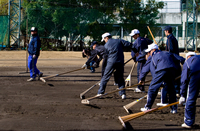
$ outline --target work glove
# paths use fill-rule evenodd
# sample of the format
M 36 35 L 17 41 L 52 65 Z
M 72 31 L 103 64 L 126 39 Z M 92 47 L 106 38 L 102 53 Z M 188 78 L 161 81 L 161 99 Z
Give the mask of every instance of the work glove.
M 85 63 L 82 67 L 83 69 L 87 69 L 87 65 Z
M 95 61 L 94 64 L 92 66 L 96 68 L 97 67 L 97 63 Z
M 181 104 L 185 103 L 185 97 L 183 97 L 181 96 L 179 100 L 179 104 Z
M 33 59 L 37 58 L 36 57 L 36 55 L 33 55 Z

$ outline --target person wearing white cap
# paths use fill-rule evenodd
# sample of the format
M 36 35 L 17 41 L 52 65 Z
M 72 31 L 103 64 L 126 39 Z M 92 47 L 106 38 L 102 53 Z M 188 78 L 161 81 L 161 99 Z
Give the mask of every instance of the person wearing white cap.
M 114 74 L 114 77 L 118 79 L 115 80 L 118 84 L 119 89 L 121 89 L 125 87 L 124 75 L 124 59 L 123 48 L 125 47 L 132 48 L 132 43 L 129 42 L 121 39 L 113 39 L 110 33 L 104 33 L 102 36 L 102 41 L 105 41 L 106 44 L 104 46 L 106 50 L 107 54 L 107 62 L 104 73 L 102 77 L 99 89 L 97 95 L 99 96 L 103 94 L 104 94 L 107 83 L 109 80 L 111 76 L 113 71 L 116 70 Z M 123 100 L 124 99 L 126 98 L 125 90 L 121 90 L 123 91 L 119 91 L 119 94 Z
M 30 31 L 31 31 L 32 38 L 31 39 L 30 43 L 28 45 L 28 51 L 29 55 L 28 60 L 28 65 L 30 72 L 30 79 L 26 80 L 30 82 L 31 81 L 35 81 L 36 76 L 38 75 L 38 80 L 39 80 L 41 76 L 42 78 L 43 73 L 38 70 L 36 65 L 37 63 L 38 58 L 40 54 L 40 52 L 41 42 L 37 32 L 38 32 L 38 29 L 36 27 L 32 27 Z
M 186 60 L 183 66 L 183 68 L 181 76 L 181 84 L 180 88 L 181 88 L 180 92 L 181 96 L 179 100 L 179 104 L 181 104 L 185 103 L 185 113 L 184 122 L 181 126 L 185 128 L 192 128 L 192 127 L 195 122 L 196 103 L 196 102 L 199 92 L 200 86 L 199 88 L 200 82 L 200 56 L 193 52 L 188 52 L 186 55 Z M 185 102 L 186 100 L 186 104 Z
M 164 88 L 168 87 L 167 88 L 169 93 L 169 103 L 177 102 L 176 101 L 176 97 L 174 85 L 175 75 L 174 73 L 176 69 L 174 62 L 176 59 L 172 57 L 172 53 L 167 52 L 158 50 L 158 46 L 157 45 L 153 43 L 154 44 L 148 45 L 148 49 L 145 50 L 145 52 L 149 52 L 151 57 L 151 61 L 149 62 L 148 60 L 150 66 L 144 66 L 143 70 L 142 71 L 142 75 L 143 74 L 140 78 L 140 82 L 138 83 L 144 83 L 144 79 L 145 75 L 147 75 L 150 70 L 151 73 L 153 78 L 149 87 L 147 101 L 147 103 L 144 108 L 141 108 L 141 111 L 145 111 L 151 109 L 152 106 L 158 93 L 158 91 L 162 84 L 164 83 Z M 171 113 L 176 113 L 177 111 L 177 107 L 176 105 L 171 107 Z M 147 71 L 145 72 L 143 72 L 143 71 Z
M 136 59 L 134 61 L 136 62 L 137 60 L 137 75 L 138 81 L 139 83 L 139 79 L 141 71 L 146 61 L 144 53 L 144 50 L 147 49 L 149 44 L 153 43 L 153 41 L 142 37 L 140 35 L 140 31 L 138 29 L 134 29 L 134 31 L 133 29 L 129 35 L 135 39 L 135 42 L 133 44 L 135 48 L 131 53 L 132 57 L 136 56 Z M 140 92 L 144 91 L 144 85 L 138 85 L 138 86 L 135 90 L 135 92 Z

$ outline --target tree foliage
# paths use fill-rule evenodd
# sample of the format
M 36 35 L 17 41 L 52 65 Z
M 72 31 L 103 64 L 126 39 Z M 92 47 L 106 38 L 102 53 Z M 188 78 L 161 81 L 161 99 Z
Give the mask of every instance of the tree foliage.
M 1 0 L 0 3 L 0 15 L 8 15 L 8 0 Z
M 75 39 L 75 37 L 80 35 L 84 37 L 88 35 L 96 40 L 101 40 L 101 34 L 105 32 L 110 32 L 113 30 L 112 25 L 114 24 L 118 24 L 122 25 L 125 29 L 132 30 L 133 28 L 144 29 L 147 24 L 151 26 L 155 24 L 155 20 L 157 19 L 158 9 L 163 8 L 164 4 L 163 2 L 155 2 L 155 0 L 148 0 L 146 4 L 143 3 L 139 0 L 24 0 L 23 5 L 24 13 L 26 14 L 22 25 L 22 30 L 25 30 L 25 20 L 28 19 L 29 26 L 34 26 L 38 27 L 41 36 L 45 37 L 49 37 L 60 38 L 64 36 L 69 36 L 69 35 Z

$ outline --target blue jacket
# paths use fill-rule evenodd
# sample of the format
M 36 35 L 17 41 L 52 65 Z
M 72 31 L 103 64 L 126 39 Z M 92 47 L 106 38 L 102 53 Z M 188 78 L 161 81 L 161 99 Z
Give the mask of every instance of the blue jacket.
M 96 62 L 98 58 L 97 57 L 97 51 L 96 50 L 92 50 L 91 52 L 90 50 L 90 56 L 87 61 L 86 64 L 88 67 L 90 64 L 90 62 L 95 61 Z
M 177 39 L 172 35 L 174 34 L 171 34 L 167 36 L 166 47 L 166 51 L 168 51 L 172 53 L 174 53 L 178 55 L 179 55 L 179 48 Z
M 143 54 L 143 50 L 147 49 L 149 44 L 153 43 L 153 41 L 146 38 L 140 37 L 138 37 L 133 44 L 134 48 L 135 48 L 131 53 L 131 54 L 133 58 L 138 51 L 139 55 L 139 56 L 136 57 L 136 61 L 140 62 L 141 61 L 145 60 L 145 55 Z
M 178 69 L 177 65 L 174 63 L 179 63 L 179 67 L 180 65 L 180 61 L 183 65 L 185 59 L 182 57 L 175 54 L 164 51 L 156 50 L 157 51 L 153 52 L 152 56 L 149 56 L 149 57 L 142 69 L 141 73 L 140 74 L 140 80 L 142 80 L 143 81 L 146 75 L 151 71 L 151 72 L 152 78 L 156 72 L 169 68 L 173 68 Z
M 124 63 L 124 59 L 123 48 L 126 47 L 133 48 L 132 45 L 133 44 L 129 42 L 121 39 L 114 39 L 110 38 L 104 46 L 106 50 L 106 52 L 108 56 L 107 60 L 108 62 L 117 63 Z
M 28 46 L 28 49 L 29 55 L 36 55 L 38 57 L 40 55 L 40 51 L 41 43 L 40 39 L 38 35 L 34 35 L 33 37 L 32 35 L 32 38 Z
M 200 55 L 198 55 L 190 57 L 188 60 L 186 60 L 183 66 L 183 68 L 181 76 L 181 87 L 180 85 L 181 93 L 180 91 L 181 96 L 186 97 L 188 84 L 189 84 L 189 80 L 191 76 L 195 73 L 200 72 Z

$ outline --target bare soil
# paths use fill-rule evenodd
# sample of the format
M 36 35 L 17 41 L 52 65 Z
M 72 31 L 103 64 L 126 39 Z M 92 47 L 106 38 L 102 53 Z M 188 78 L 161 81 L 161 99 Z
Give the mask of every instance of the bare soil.
M 92 100 L 90 105 L 85 105 L 81 103 L 80 94 L 101 79 L 101 67 L 96 69 L 96 73 L 92 73 L 88 70 L 82 70 L 56 77 L 49 79 L 46 84 L 38 80 L 31 82 L 26 81 L 29 77 L 29 73 L 26 73 L 26 51 L 1 51 L 0 54 L 0 131 L 52 131 L 87 130 L 95 131 L 99 130 L 103 131 L 116 130 L 114 131 L 129 130 L 133 130 L 137 131 L 146 130 L 187 130 L 180 127 L 180 125 L 184 122 L 184 107 L 179 105 L 177 114 L 170 114 L 170 108 L 157 111 L 132 120 L 127 123 L 127 129 L 124 129 L 118 119 L 118 116 L 124 116 L 129 114 L 123 109 L 123 106 L 146 95 L 146 93 L 136 93 L 131 90 L 127 90 L 127 99 L 122 100 L 118 93 L 111 94 L 106 96 L 101 99 L 96 99 Z M 78 69 L 83 65 L 86 60 L 81 56 L 81 52 L 55 52 L 51 51 L 47 52 L 42 51 L 37 65 L 39 70 L 43 72 L 45 77 L 47 76 L 73 70 Z M 200 102 L 198 97 L 196 108 L 196 118 L 195 127 L 191 130 L 200 130 Z M 140 112 L 140 108 L 145 106 L 146 99 L 144 99 L 131 108 L 132 113 Z M 116 89 L 118 87 L 113 85 L 114 81 L 112 76 L 107 85 L 106 92 L 108 92 Z M 130 61 L 125 67 L 124 79 L 126 79 L 132 67 L 133 61 Z M 96 86 L 84 96 L 87 98 L 96 95 L 99 86 Z M 132 77 L 132 84 L 137 84 L 136 72 L 135 68 Z M 156 107 L 156 103 L 160 102 L 160 96 L 158 96 L 152 108 Z M 130 59 L 130 54 L 128 51 L 125 55 L 125 60 Z M 147 80 L 151 80 L 151 76 L 149 73 Z M 148 86 L 146 86 L 144 90 L 148 91 Z

